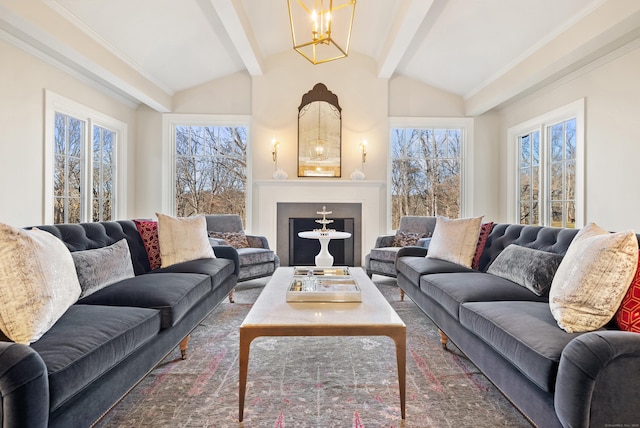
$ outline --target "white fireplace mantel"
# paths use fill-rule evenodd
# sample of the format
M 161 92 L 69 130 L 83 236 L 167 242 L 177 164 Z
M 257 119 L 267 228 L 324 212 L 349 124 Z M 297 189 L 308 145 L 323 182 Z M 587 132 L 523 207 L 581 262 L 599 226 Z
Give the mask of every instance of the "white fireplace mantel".
M 272 248 L 278 248 L 277 237 L 277 203 L 318 203 L 319 211 L 324 204 L 331 211 L 331 203 L 360 203 L 362 207 L 362 240 L 361 245 L 362 251 L 361 260 L 373 248 L 376 238 L 386 230 L 386 183 L 381 181 L 333 179 L 308 179 L 277 180 L 267 180 L 254 182 L 252 198 L 253 202 L 252 233 L 266 236 Z

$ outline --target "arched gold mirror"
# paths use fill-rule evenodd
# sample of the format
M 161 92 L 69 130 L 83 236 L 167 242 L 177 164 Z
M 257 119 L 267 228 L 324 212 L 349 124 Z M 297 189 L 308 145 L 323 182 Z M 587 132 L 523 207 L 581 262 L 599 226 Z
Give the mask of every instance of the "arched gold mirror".
M 298 111 L 298 177 L 341 177 L 341 109 L 339 105 L 337 96 L 327 89 L 323 83 L 317 83 L 312 90 L 303 95 Z

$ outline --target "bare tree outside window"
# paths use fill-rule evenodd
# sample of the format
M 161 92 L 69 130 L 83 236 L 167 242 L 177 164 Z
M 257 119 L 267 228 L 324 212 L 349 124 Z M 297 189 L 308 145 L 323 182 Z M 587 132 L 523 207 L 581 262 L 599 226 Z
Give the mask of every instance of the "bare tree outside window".
M 547 131 L 543 135 L 539 130 L 533 131 L 518 137 L 519 163 L 519 195 L 518 208 L 520 224 L 535 225 L 548 225 L 554 227 L 576 228 L 576 146 L 576 119 L 574 118 L 543 127 Z M 547 160 L 543 162 L 542 153 L 546 153 Z M 544 187 L 543 182 L 547 183 Z
M 540 208 L 539 204 L 540 190 L 540 135 L 539 131 L 535 131 L 519 137 L 520 161 L 520 173 L 519 177 L 520 189 L 520 224 L 533 225 L 540 225 Z
M 196 214 L 239 214 L 244 221 L 246 217 L 246 197 L 247 167 L 246 163 L 247 127 L 219 126 L 198 126 L 180 125 L 175 127 L 176 168 L 176 215 L 181 216 L 190 216 Z
M 453 218 L 460 217 L 461 205 L 462 129 L 456 128 L 449 129 L 427 128 L 392 128 L 392 170 L 391 175 L 392 203 L 392 228 L 397 229 L 400 218 L 405 215 L 435 216 L 441 215 Z
M 67 115 L 56 113 L 54 119 L 54 212 L 54 223 L 76 223 L 80 222 L 83 208 L 81 191 L 83 171 L 82 164 L 85 122 Z
M 114 186 L 114 144 L 115 132 L 109 130 L 98 126 L 93 126 L 93 161 L 92 165 L 93 171 L 92 206 L 92 221 L 106 221 L 113 220 L 113 198 L 114 194 L 113 190 Z

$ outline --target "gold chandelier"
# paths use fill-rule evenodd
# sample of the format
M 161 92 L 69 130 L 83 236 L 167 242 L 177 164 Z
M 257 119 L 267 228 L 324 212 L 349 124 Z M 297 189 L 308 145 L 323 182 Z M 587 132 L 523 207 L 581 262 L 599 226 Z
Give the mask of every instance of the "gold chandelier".
M 348 56 L 356 0 L 305 0 L 287 0 L 289 12 L 291 30 L 294 49 L 314 65 L 323 63 Z M 299 36 L 295 37 L 297 28 Z

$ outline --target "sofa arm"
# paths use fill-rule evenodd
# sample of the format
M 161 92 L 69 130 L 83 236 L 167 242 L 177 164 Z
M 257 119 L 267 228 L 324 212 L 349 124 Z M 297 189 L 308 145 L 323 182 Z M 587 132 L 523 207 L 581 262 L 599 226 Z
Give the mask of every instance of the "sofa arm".
M 400 248 L 396 256 L 396 259 L 400 257 L 406 256 L 415 257 L 425 257 L 427 253 L 427 248 L 420 246 L 409 246 Z
M 11 342 L 0 342 L 0 394 L 2 405 L 2 427 L 47 427 L 49 418 L 49 394 L 48 373 L 46 365 L 38 353 L 28 346 Z
M 226 245 L 215 245 L 213 247 L 215 256 L 219 258 L 223 258 L 233 260 L 235 265 L 234 274 L 237 276 L 239 273 L 240 265 L 239 258 L 236 248 Z
M 615 330 L 586 333 L 572 340 L 563 350 L 559 365 L 554 403 L 558 417 L 564 427 L 610 426 L 637 426 L 640 403 L 640 396 L 637 389 L 640 382 L 640 334 Z

